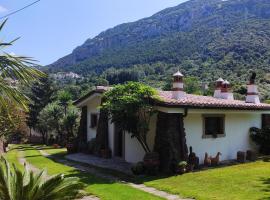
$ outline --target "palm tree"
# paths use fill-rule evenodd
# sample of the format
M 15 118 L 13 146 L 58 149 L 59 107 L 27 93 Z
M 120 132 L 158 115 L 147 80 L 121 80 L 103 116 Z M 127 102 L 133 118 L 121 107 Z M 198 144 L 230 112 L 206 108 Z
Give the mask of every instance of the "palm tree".
M 17 169 L 13 163 L 13 168 L 11 168 L 8 162 L 2 157 L 0 160 L 0 200 L 62 200 L 73 200 L 79 197 L 84 196 L 80 192 L 84 185 L 80 183 L 78 178 L 67 178 L 60 174 L 47 179 L 44 178 L 44 172 L 42 171 L 36 175 L 31 171 L 26 170 L 23 172 Z
M 17 39 L 10 42 L 4 42 L 0 41 L 0 109 L 4 109 L 8 107 L 7 105 L 10 103 L 14 104 L 19 107 L 27 111 L 27 103 L 28 99 L 18 88 L 13 86 L 9 84 L 7 80 L 9 79 L 18 81 L 19 83 L 28 85 L 34 80 L 45 75 L 42 72 L 34 68 L 35 67 L 34 60 L 28 57 L 11 55 L 3 51 L 5 48 L 11 46 Z M 0 32 L 1 32 L 7 20 L 3 21 L 5 22 L 0 23 Z
M 69 92 L 65 91 L 60 91 L 62 92 L 59 92 L 58 96 L 59 104 L 64 107 L 64 115 L 68 114 L 67 113 L 67 107 L 69 103 L 72 99 L 72 96 Z

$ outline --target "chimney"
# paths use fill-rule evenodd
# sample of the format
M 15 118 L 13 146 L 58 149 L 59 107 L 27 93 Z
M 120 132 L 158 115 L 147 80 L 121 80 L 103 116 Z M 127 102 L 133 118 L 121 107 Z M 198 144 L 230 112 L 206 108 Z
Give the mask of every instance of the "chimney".
M 216 80 L 216 84 L 214 93 L 214 97 L 217 98 L 221 98 L 221 91 L 222 85 L 224 81 L 222 78 L 218 78 L 220 79 Z
M 249 103 L 260 104 L 260 100 L 259 98 L 257 86 L 255 84 L 256 73 L 253 73 L 251 77 L 250 78 L 249 82 L 247 86 L 247 90 L 246 103 Z
M 234 98 L 233 94 L 230 90 L 230 84 L 226 79 L 222 84 L 220 96 L 220 98 L 228 100 L 234 100 Z
M 176 99 L 177 100 L 183 98 L 185 95 L 185 93 L 183 89 L 184 88 L 183 79 L 183 74 L 180 71 L 176 72 L 173 76 L 173 80 L 174 78 L 173 83 L 172 94 L 172 98 Z

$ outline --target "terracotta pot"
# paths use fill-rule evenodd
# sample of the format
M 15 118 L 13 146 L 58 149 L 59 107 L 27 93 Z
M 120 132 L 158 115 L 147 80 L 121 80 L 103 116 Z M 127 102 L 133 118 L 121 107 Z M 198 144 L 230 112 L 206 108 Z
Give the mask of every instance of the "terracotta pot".
M 76 153 L 76 148 L 74 144 L 72 143 L 67 143 L 66 147 L 67 149 L 67 153 L 69 154 Z
M 186 173 L 186 171 L 187 171 L 185 167 L 180 167 L 179 169 L 179 173 L 182 174 Z
M 108 159 L 112 157 L 112 154 L 110 149 L 101 149 L 100 152 L 100 156 L 103 158 Z
M 146 153 L 144 157 L 143 161 L 146 171 L 147 174 L 152 175 L 156 175 L 158 173 L 159 165 L 160 165 L 159 154 L 155 152 L 150 152 L 152 153 Z

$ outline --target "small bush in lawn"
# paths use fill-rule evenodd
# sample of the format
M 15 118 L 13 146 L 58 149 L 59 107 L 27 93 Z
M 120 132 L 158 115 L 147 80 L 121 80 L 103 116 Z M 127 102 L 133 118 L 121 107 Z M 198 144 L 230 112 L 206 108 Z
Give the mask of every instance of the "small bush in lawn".
M 270 155 L 270 127 L 268 127 L 261 129 L 253 127 L 251 128 L 250 129 L 250 136 L 253 141 L 258 145 L 259 145 L 259 149 L 260 153 L 267 154 L 265 155 Z

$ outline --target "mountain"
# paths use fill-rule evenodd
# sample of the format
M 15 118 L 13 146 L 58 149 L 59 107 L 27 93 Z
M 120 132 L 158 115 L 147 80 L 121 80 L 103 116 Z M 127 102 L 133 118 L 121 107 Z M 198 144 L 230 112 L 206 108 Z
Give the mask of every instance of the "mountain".
M 80 74 L 103 74 L 111 68 L 116 69 L 131 69 L 142 70 L 144 77 L 150 74 L 144 70 L 152 67 L 158 75 L 162 75 L 160 79 L 164 80 L 174 69 L 180 66 L 181 70 L 187 75 L 196 76 L 206 82 L 212 81 L 219 76 L 233 80 L 233 82 L 243 82 L 247 79 L 248 71 L 253 70 L 257 71 L 261 87 L 260 89 L 265 95 L 269 92 L 270 76 L 270 33 L 270 0 L 191 0 L 174 7 L 168 8 L 150 17 L 135 22 L 122 24 L 101 33 L 93 39 L 89 39 L 82 45 L 78 47 L 70 54 L 60 59 L 47 67 L 51 72 L 64 71 L 73 71 Z M 156 70 L 161 66 L 162 70 Z M 153 75 L 153 80 L 157 77 Z

